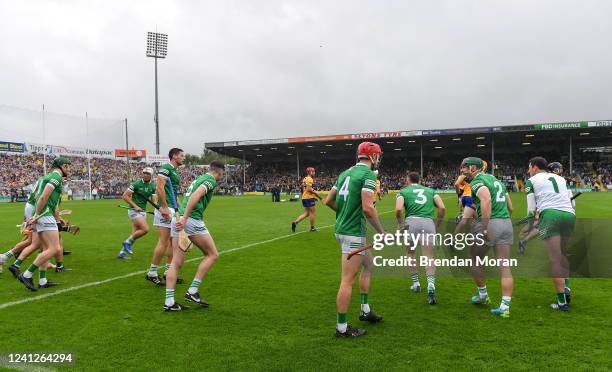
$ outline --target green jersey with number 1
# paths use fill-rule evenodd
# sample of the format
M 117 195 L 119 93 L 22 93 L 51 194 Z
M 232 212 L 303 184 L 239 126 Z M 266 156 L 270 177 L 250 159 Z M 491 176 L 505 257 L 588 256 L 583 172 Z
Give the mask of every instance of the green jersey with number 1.
M 398 197 L 404 197 L 405 217 L 418 217 L 433 218 L 435 206 L 434 200 L 435 192 L 433 189 L 417 184 L 413 184 L 399 191 Z
M 334 187 L 337 191 L 336 200 L 337 209 L 336 214 L 336 233 L 350 236 L 365 237 L 366 231 L 366 219 L 363 213 L 361 195 L 362 190 L 368 190 L 374 192 L 376 185 L 376 174 L 365 164 L 359 163 L 341 173 Z
M 506 194 L 507 194 L 505 186 L 491 174 L 479 173 L 470 183 L 471 189 L 472 187 L 473 200 L 476 207 L 478 218 L 481 218 L 481 211 L 480 200 L 477 195 L 479 189 L 486 186 L 489 191 L 491 196 L 491 218 L 511 218 L 507 207 Z
M 196 219 L 203 219 L 203 214 L 206 208 L 210 205 L 214 190 L 217 186 L 217 181 L 211 174 L 207 173 L 195 179 L 188 188 L 185 194 L 178 213 L 182 216 L 187 206 L 187 204 L 193 192 L 197 190 L 201 186 L 205 187 L 206 193 L 197 203 L 191 212 L 189 217 Z

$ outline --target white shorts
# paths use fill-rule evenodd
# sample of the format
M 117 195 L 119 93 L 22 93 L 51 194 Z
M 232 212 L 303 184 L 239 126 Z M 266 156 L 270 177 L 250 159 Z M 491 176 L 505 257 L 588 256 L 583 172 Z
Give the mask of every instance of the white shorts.
M 210 234 L 206 227 L 203 220 L 194 219 L 189 217 L 186 222 L 183 230 L 187 236 L 202 235 Z M 171 238 L 179 238 L 179 232 L 176 228 L 176 218 L 173 218 L 171 225 Z
M 29 203 L 26 203 L 24 209 L 24 222 L 26 222 L 30 220 L 34 214 L 35 212 L 35 206 Z
M 335 234 L 336 239 L 340 244 L 342 254 L 348 254 L 355 250 L 363 247 L 366 243 L 366 238 L 364 237 L 349 236 L 347 235 Z M 366 251 L 361 251 L 363 252 L 357 253 L 360 255 L 365 255 Z
M 46 231 L 58 231 L 58 228 L 56 219 L 52 216 L 45 216 L 38 218 L 38 219 L 33 229 L 33 231 L 37 232 L 38 233 Z
M 169 220 L 164 220 L 162 216 L 160 211 L 156 209 L 154 213 L 154 221 L 153 225 L 157 227 L 161 227 L 170 229 L 171 227 L 171 222 L 173 217 L 175 213 L 175 211 L 173 208 L 169 208 L 170 218 Z
M 430 218 L 410 216 L 405 219 L 405 223 L 408 227 L 408 233 L 410 237 L 411 246 L 421 245 L 434 245 L 434 236 L 436 233 L 436 229 L 434 221 Z M 415 240 L 411 239 L 414 235 Z
M 146 212 L 138 212 L 132 209 L 129 209 L 128 212 L 128 216 L 132 221 L 139 218 L 145 218 L 146 220 Z

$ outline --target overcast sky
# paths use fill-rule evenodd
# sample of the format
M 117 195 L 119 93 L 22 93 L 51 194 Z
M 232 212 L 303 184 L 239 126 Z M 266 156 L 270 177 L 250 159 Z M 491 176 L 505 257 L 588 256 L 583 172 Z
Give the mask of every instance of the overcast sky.
M 137 148 L 154 149 L 154 126 L 153 59 L 145 57 L 146 33 L 155 29 L 168 34 L 168 58 L 159 62 L 161 144 L 163 152 L 175 144 L 197 154 L 205 141 L 269 138 L 344 133 L 530 123 L 591 119 L 612 119 L 612 42 L 612 1 L 466 1 L 356 0 L 294 1 L 124 1 L 1 1 L 0 6 L 0 105 L 37 109 L 44 103 L 50 112 L 114 119 L 129 118 L 131 143 Z M 6 121 L 0 121 L 0 137 L 31 139 L 38 127 L 37 121 L 14 128 Z M 113 134 L 102 135 L 93 142 L 108 147 L 121 140 L 120 126 L 112 124 Z M 66 139 L 68 145 L 83 144 L 79 129 Z

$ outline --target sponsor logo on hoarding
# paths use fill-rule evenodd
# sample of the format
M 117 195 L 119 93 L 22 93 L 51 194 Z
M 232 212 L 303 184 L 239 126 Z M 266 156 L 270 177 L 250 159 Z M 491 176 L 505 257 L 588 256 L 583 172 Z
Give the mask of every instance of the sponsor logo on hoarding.
M 8 142 L 0 141 L 0 151 L 7 152 L 18 152 L 20 153 L 25 152 L 25 144 L 23 143 Z
M 586 122 L 564 122 L 562 123 L 556 123 L 536 124 L 535 123 L 534 128 L 540 130 L 563 129 L 575 129 L 588 127 L 588 123 Z

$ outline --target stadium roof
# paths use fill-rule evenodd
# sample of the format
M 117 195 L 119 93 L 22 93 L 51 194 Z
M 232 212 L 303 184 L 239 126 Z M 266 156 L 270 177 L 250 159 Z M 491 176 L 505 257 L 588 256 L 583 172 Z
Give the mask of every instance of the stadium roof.
M 280 162 L 294 162 L 298 153 L 301 159 L 332 158 L 344 158 L 348 155 L 353 156 L 357 144 L 365 140 L 375 142 L 381 145 L 386 158 L 390 155 L 418 156 L 422 149 L 429 156 L 435 156 L 435 152 L 448 154 L 455 152 L 459 155 L 471 150 L 476 153 L 490 153 L 494 150 L 497 155 L 511 154 L 519 149 L 531 149 L 542 151 L 569 149 L 570 137 L 575 145 L 583 142 L 598 146 L 612 146 L 612 119 L 599 121 L 581 121 L 488 127 L 479 127 L 431 130 L 396 131 L 303 137 L 216 142 L 206 143 L 204 148 L 229 156 L 252 161 L 262 160 Z

